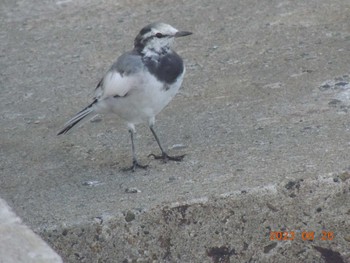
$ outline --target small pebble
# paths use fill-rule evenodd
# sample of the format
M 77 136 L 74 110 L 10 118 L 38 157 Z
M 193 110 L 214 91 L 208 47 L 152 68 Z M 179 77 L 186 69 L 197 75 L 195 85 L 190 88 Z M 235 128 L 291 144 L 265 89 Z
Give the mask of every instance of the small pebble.
M 350 172 L 345 172 L 340 175 L 339 176 L 339 177 L 343 182 L 349 179 L 350 177 Z
M 87 186 L 97 186 L 103 184 L 102 182 L 98 181 L 86 181 L 82 183 L 82 185 Z
M 141 191 L 139 189 L 135 188 L 131 187 L 133 188 L 127 188 L 125 189 L 125 193 L 140 193 Z
M 187 148 L 187 146 L 182 144 L 175 144 L 173 145 L 172 145 L 171 149 L 180 149 Z
M 127 211 L 125 218 L 126 222 L 130 222 L 134 220 L 136 216 L 135 215 L 133 212 L 129 211 Z

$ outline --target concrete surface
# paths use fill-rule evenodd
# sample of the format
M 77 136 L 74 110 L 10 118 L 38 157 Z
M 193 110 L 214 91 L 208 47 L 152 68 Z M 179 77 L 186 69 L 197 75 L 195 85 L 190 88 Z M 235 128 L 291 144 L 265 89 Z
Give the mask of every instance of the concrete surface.
M 43 240 L 31 231 L 28 227 L 23 224 L 21 219 L 13 213 L 10 208 L 4 200 L 0 199 L 0 263 L 59 263 L 63 261 Z
M 1 174 L 0 194 L 26 223 L 58 252 L 66 262 L 350 262 L 350 192 L 349 165 L 350 129 L 349 113 L 350 103 L 350 2 L 346 0 L 321 0 L 299 1 L 276 0 L 164 1 L 91 0 L 85 1 L 8 1 L 0 3 L 1 93 Z M 165 21 L 180 29 L 194 32 L 193 36 L 177 41 L 177 50 L 185 59 L 187 72 L 181 94 L 158 116 L 156 128 L 171 154 L 187 154 L 183 162 L 164 164 L 146 157 L 159 150 L 146 126 L 138 126 L 137 149 L 141 162 L 150 164 L 149 170 L 132 173 L 121 172 L 131 161 L 130 139 L 125 125 L 112 117 L 95 119 L 64 137 L 56 137 L 56 133 L 65 121 L 88 103 L 97 82 L 118 55 L 131 48 L 133 40 L 140 28 L 151 21 Z M 295 240 L 270 240 L 270 231 L 295 232 Z M 322 231 L 331 235 L 322 241 Z M 187 147 L 172 147 L 180 144 Z

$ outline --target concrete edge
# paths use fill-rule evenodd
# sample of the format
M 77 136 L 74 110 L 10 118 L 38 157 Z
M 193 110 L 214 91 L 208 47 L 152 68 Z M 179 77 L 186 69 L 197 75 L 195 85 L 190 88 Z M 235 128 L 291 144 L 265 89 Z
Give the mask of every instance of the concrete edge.
M 68 262 L 229 262 L 230 258 L 235 262 L 284 262 L 288 260 L 303 262 L 335 262 L 330 260 L 337 259 L 337 262 L 350 262 L 350 253 L 348 249 L 350 241 L 349 231 L 350 227 L 349 221 L 350 209 L 343 205 L 350 202 L 350 180 L 345 180 L 327 177 L 286 181 L 279 184 L 227 193 L 217 197 L 210 196 L 192 200 L 188 202 L 176 202 L 146 211 L 131 209 L 118 216 L 98 216 L 84 224 L 72 226 L 62 226 L 55 229 L 40 229 L 41 236 Z M 288 233 L 287 239 L 279 240 L 274 232 Z M 323 239 L 324 232 L 333 234 Z M 294 238 L 290 237 L 294 232 Z
M 61 263 L 63 262 L 60 256 L 55 253 L 42 239 L 21 222 L 22 221 L 12 210 L 4 200 L 0 198 L 0 263 Z

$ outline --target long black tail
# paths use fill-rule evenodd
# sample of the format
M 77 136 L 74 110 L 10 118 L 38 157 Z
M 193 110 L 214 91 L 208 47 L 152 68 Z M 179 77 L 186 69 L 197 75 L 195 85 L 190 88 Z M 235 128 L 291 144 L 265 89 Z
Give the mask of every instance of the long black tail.
M 64 127 L 59 131 L 57 135 L 65 134 L 78 123 L 87 116 L 91 114 L 94 111 L 93 106 L 97 101 L 96 98 L 91 104 L 78 113 L 64 125 Z

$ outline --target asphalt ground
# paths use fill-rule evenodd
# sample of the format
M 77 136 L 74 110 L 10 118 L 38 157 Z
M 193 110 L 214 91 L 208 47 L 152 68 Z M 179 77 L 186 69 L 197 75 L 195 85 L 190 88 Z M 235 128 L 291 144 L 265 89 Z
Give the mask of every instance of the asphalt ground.
M 176 262 L 228 260 L 243 262 L 314 262 L 332 262 L 329 255 L 338 256 L 345 262 L 349 262 L 349 173 L 350 41 L 350 4 L 347 0 L 276 1 L 125 1 L 3 1 L 0 5 L 0 63 L 1 111 L 0 194 L 34 231 L 42 236 L 68 262 L 120 262 L 124 260 L 150 260 Z M 162 163 L 147 156 L 151 153 L 158 153 L 158 147 L 146 125 L 137 126 L 137 151 L 141 162 L 149 164 L 149 169 L 132 173 L 121 170 L 131 164 L 130 138 L 124 123 L 113 116 L 98 116 L 65 136 L 55 136 L 65 121 L 88 104 L 98 81 L 121 53 L 132 48 L 133 39 L 143 26 L 154 21 L 164 21 L 179 29 L 194 32 L 192 36 L 178 40 L 175 49 L 184 59 L 187 71 L 181 92 L 157 118 L 156 130 L 171 154 L 186 154 L 184 162 Z M 280 230 L 321 233 L 326 231 L 335 233 L 335 239 L 306 242 L 302 240 L 283 242 L 269 239 L 270 231 Z M 103 224 L 112 234 L 95 239 L 92 233 Z M 208 230 L 195 229 L 194 217 L 199 217 Z M 134 237 L 147 226 L 152 236 Z M 186 228 L 189 232 L 183 232 L 183 224 L 169 224 L 188 218 Z M 233 221 L 245 225 L 245 232 L 239 233 Z M 226 226 L 221 219 L 230 216 L 232 224 Z M 189 207 L 191 214 L 177 207 Z M 174 221 L 165 215 L 170 211 Z M 112 246 L 110 241 L 115 239 L 119 241 Z M 89 236 L 79 240 L 79 234 Z M 111 222 L 116 223 L 115 233 Z

